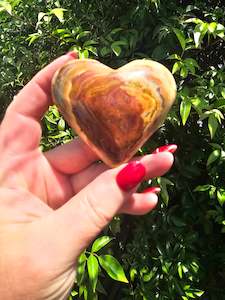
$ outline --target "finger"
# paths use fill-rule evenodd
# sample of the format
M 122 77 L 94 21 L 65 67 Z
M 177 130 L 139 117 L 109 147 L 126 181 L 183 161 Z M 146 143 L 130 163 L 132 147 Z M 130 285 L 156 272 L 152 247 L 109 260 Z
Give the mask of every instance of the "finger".
M 124 204 L 119 212 L 134 215 L 143 215 L 150 212 L 157 205 L 158 199 L 157 195 L 154 193 L 134 193 Z
M 160 176 L 167 172 L 168 170 L 171 166 L 171 162 L 166 159 L 162 156 L 158 154 L 153 154 L 155 155 L 147 155 L 143 157 L 137 157 L 131 160 L 138 160 L 142 162 L 146 165 L 146 174 L 145 179 L 148 180 L 148 179 Z M 72 176 L 71 177 L 71 182 L 74 192 L 77 193 L 90 183 L 98 176 L 105 171 L 109 169 L 105 164 L 102 164 L 96 163 L 85 169 L 81 172 Z
M 3 146 L 7 145 L 7 151 L 11 153 L 15 153 L 27 151 L 35 149 L 39 144 L 41 136 L 41 128 L 39 122 L 42 117 L 52 103 L 50 90 L 51 88 L 51 79 L 56 70 L 73 58 L 69 55 L 64 55 L 53 62 L 38 73 L 19 93 L 10 104 L 7 110 L 3 121 L 1 125 L 1 143 Z
M 78 138 L 77 138 L 71 142 L 64 145 L 59 146 L 49 151 L 45 152 L 45 156 L 51 165 L 57 170 L 65 174 L 73 174 L 79 172 L 88 167 L 92 163 L 98 159 L 97 155 L 83 142 Z
M 90 166 L 82 171 L 72 176 L 71 177 L 71 184 L 73 188 L 74 193 L 76 194 L 79 192 L 94 180 L 94 179 L 107 170 L 109 170 L 109 166 L 108 168 L 104 163 L 95 163 Z
M 50 244 L 54 244 L 58 243 L 57 246 L 66 255 L 70 261 L 67 263 L 73 264 L 75 258 L 95 237 L 112 219 L 116 214 L 120 212 L 125 203 L 136 190 L 136 188 L 126 191 L 122 190 L 118 184 L 118 174 L 129 165 L 109 170 L 103 173 L 99 176 L 63 206 L 57 210 L 46 219 L 44 224 L 40 225 L 43 228 L 48 228 L 47 239 Z M 150 155 L 143 160 L 142 165 L 146 170 L 149 170 L 150 165 L 157 164 L 159 169 L 152 167 L 155 173 L 159 175 L 164 173 L 173 164 L 173 156 L 169 153 L 160 153 L 156 155 Z M 56 231 L 57 233 L 57 238 L 53 236 Z M 139 205 L 137 213 L 141 210 Z M 132 173 L 131 177 L 136 175 Z M 67 247 L 68 244 L 73 246 Z M 135 213 L 134 209 L 131 213 Z
M 74 58 L 70 55 L 63 55 L 51 63 L 35 75 L 31 81 L 24 87 L 14 99 L 9 108 L 12 113 L 18 113 L 35 119 L 40 120 L 48 108 L 52 104 L 51 91 L 51 81 L 53 76 L 57 70 L 69 61 Z

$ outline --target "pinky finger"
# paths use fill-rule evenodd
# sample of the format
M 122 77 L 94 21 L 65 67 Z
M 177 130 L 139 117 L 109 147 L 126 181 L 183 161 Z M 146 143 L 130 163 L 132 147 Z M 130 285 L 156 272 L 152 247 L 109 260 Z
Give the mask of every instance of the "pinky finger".
M 155 208 L 158 202 L 158 198 L 156 194 L 151 192 L 147 193 L 135 193 L 125 202 L 120 211 L 122 213 L 124 213 L 134 215 L 143 215 L 148 213 Z

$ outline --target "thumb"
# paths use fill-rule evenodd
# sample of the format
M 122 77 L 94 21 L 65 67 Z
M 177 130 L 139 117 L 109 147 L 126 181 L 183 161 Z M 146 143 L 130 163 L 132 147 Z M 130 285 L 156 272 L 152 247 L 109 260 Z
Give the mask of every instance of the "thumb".
M 50 244 L 57 248 L 57 252 L 61 249 L 60 251 L 68 262 L 68 258 L 73 265 L 74 261 L 78 256 L 113 218 L 118 213 L 124 211 L 124 205 L 130 198 L 134 199 L 135 192 L 137 187 L 141 181 L 150 177 L 160 176 L 166 172 L 171 166 L 173 162 L 173 156 L 169 153 L 158 153 L 160 154 L 149 155 L 145 157 L 138 162 L 132 162 L 114 169 L 108 170 L 99 176 L 69 201 L 60 208 L 54 212 L 45 219 L 45 236 Z M 148 195 L 146 194 L 140 194 L 145 200 L 148 198 L 149 204 L 147 208 L 146 201 L 143 201 L 147 213 L 157 203 L 157 198 L 155 194 Z M 138 201 L 142 201 L 141 197 L 137 197 Z M 136 206 L 131 203 L 134 208 Z

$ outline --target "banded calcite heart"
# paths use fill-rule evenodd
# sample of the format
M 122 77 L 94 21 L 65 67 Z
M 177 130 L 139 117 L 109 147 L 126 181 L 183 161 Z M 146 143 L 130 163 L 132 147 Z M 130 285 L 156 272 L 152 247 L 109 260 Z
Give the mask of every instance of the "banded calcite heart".
M 129 160 L 145 142 L 156 130 L 164 120 L 169 110 L 175 99 L 176 93 L 176 86 L 175 81 L 171 73 L 162 65 L 156 62 L 149 60 L 139 60 L 133 61 L 122 67 L 116 70 L 110 68 L 95 60 L 88 59 L 84 60 L 75 60 L 70 62 L 61 68 L 53 78 L 52 87 L 53 100 L 68 123 L 82 139 L 86 143 L 90 146 L 107 165 L 113 167 Z

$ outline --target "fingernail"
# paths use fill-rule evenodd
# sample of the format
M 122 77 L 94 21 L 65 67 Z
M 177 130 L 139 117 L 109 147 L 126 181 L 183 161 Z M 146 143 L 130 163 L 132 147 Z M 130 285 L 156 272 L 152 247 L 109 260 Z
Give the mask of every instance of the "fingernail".
M 153 193 L 157 194 L 160 193 L 161 190 L 160 187 L 156 186 L 154 187 L 150 187 L 144 190 L 142 193 Z
M 139 162 L 139 161 L 135 161 L 127 164 L 118 174 L 116 178 L 117 183 L 120 188 L 125 191 L 128 191 L 132 189 L 138 185 L 144 178 L 146 174 L 146 172 L 145 168 L 142 163 Z
M 159 147 L 152 152 L 152 154 L 154 154 L 162 152 L 167 152 L 174 153 L 177 149 L 177 145 L 175 144 L 169 144 L 171 145 L 166 145 Z
M 78 53 L 75 51 L 71 51 L 67 53 L 67 55 L 74 59 L 76 59 L 78 57 Z

